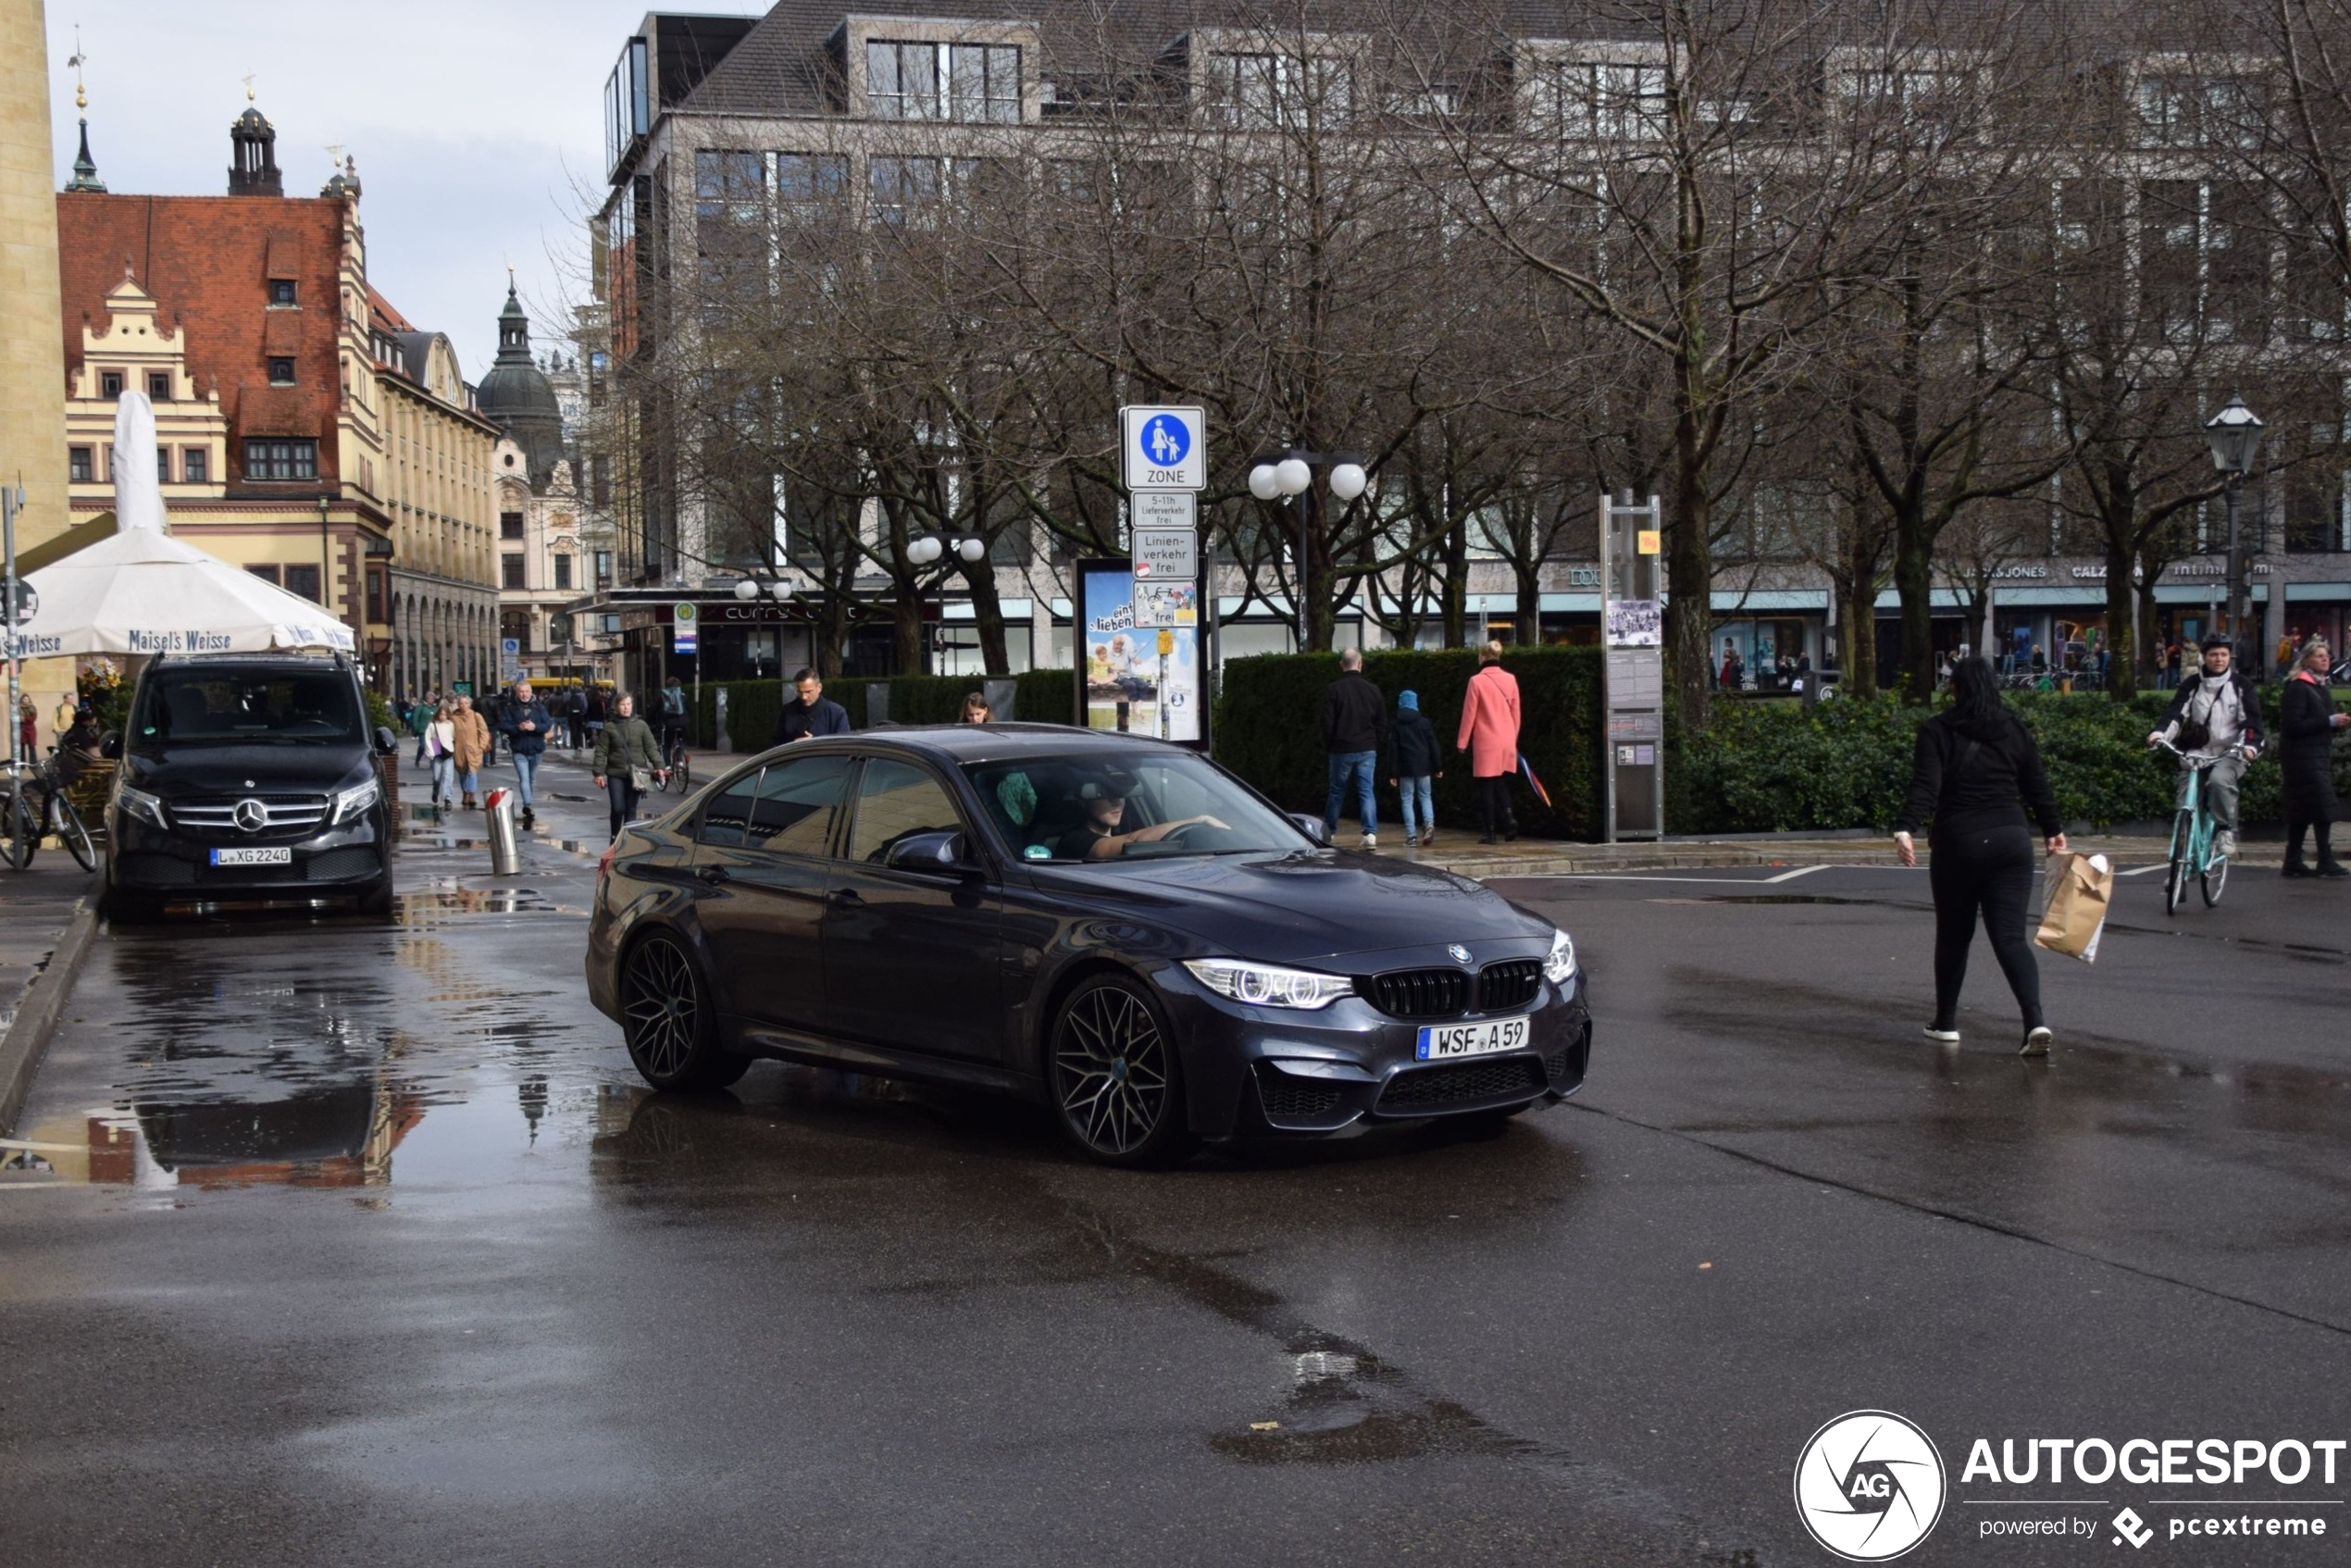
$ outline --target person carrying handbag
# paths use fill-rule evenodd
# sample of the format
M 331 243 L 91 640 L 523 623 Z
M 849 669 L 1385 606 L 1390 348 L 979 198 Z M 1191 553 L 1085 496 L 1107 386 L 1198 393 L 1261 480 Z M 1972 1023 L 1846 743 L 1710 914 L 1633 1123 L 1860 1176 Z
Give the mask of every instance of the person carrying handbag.
M 455 742 L 454 706 L 445 701 L 426 715 L 420 736 L 421 745 L 431 768 L 431 804 L 437 812 L 451 803 L 455 792 Z
M 1932 817 L 1930 878 L 1936 916 L 1934 953 L 1935 1012 L 1923 1034 L 1946 1045 L 1958 1044 L 1957 1011 L 1979 913 L 2025 1025 L 2021 1055 L 2046 1056 L 2053 1040 L 2042 1011 L 2037 965 L 2027 939 L 2027 908 L 2036 867 L 2025 811 L 2028 805 L 2052 854 L 2068 850 L 2056 801 L 2033 737 L 2000 698 L 1997 678 L 1985 660 L 1969 657 L 1954 665 L 1951 706 L 1920 727 L 1911 783 L 1894 827 L 1897 855 L 1905 867 L 1917 865 L 1913 833 Z
M 611 837 L 616 839 L 623 824 L 636 815 L 642 794 L 665 776 L 658 740 L 650 725 L 634 715 L 633 698 L 624 693 L 615 701 L 612 717 L 603 726 L 591 760 L 595 787 L 607 790 Z

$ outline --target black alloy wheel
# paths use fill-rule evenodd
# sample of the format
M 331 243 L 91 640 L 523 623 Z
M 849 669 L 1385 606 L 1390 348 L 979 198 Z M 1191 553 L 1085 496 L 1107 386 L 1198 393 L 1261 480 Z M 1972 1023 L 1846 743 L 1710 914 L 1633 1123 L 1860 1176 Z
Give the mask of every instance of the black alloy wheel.
M 750 1058 L 720 1051 L 704 988 L 690 957 L 673 938 L 655 933 L 632 945 L 625 961 L 620 988 L 625 1039 L 633 1063 L 649 1084 L 663 1090 L 715 1089 L 733 1084 L 750 1068 Z
M 1186 1123 L 1178 1053 L 1158 1006 L 1136 982 L 1107 975 L 1082 984 L 1064 1002 L 1051 1038 L 1051 1076 L 1054 1101 L 1065 1132 L 1088 1157 L 1113 1165 L 1145 1166 L 1167 1164 L 1188 1152 L 1192 1142 Z

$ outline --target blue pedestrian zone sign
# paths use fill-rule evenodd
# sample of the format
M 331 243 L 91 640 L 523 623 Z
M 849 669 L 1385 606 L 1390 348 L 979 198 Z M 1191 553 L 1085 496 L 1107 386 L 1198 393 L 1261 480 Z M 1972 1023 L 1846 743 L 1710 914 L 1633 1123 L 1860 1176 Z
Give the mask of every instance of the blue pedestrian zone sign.
M 1132 406 L 1121 409 L 1124 480 L 1129 492 L 1198 492 L 1206 488 L 1206 449 L 1203 411 L 1198 408 Z

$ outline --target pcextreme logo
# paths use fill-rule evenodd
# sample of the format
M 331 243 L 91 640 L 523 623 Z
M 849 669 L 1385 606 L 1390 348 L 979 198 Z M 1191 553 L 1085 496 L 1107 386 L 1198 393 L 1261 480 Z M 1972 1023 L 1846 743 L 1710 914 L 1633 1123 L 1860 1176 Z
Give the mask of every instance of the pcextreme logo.
M 1794 1492 L 1799 1516 L 1817 1543 L 1835 1556 L 1857 1563 L 1885 1562 L 1909 1552 L 1931 1533 L 1944 1510 L 1947 1481 L 1939 1453 L 1923 1430 L 1899 1414 L 1868 1409 L 1841 1415 L 1822 1425 L 1805 1445 L 1796 1467 Z

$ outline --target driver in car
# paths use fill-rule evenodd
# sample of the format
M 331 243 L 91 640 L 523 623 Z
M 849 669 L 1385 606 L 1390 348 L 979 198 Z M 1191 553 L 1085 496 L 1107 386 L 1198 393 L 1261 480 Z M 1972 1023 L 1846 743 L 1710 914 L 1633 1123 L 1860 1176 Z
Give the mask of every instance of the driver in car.
M 1087 781 L 1078 791 L 1084 813 L 1083 824 L 1064 836 L 1056 847 L 1056 858 L 1073 860 L 1113 858 L 1125 852 L 1129 844 L 1159 841 L 1182 828 L 1203 823 L 1226 831 L 1229 826 L 1212 815 L 1203 814 L 1162 823 L 1124 833 L 1118 831 L 1124 819 L 1127 784 L 1125 780 Z

